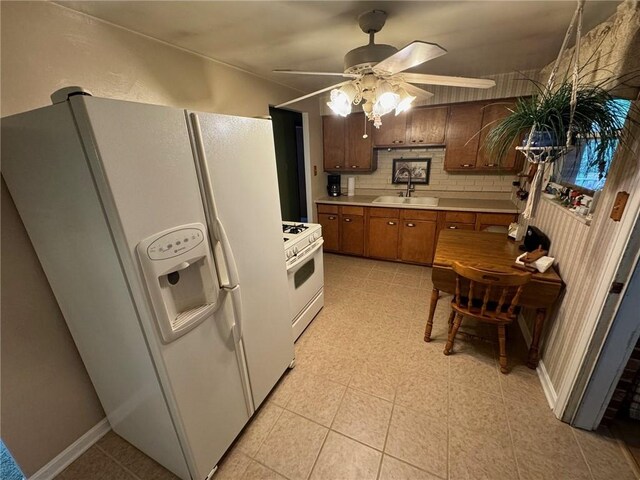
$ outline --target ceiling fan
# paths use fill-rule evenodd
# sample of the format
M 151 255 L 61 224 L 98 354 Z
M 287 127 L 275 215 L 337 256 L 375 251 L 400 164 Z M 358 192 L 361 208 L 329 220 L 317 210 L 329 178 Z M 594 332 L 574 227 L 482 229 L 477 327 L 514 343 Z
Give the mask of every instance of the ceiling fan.
M 357 105 L 364 101 L 362 107 L 368 119 L 372 121 L 378 129 L 381 124 L 381 116 L 395 110 L 396 115 L 408 109 L 415 99 L 423 100 L 433 97 L 432 93 L 411 84 L 440 85 L 473 88 L 490 88 L 496 85 L 494 80 L 413 73 L 402 73 L 406 70 L 448 53 L 445 49 L 434 43 L 419 41 L 412 42 L 400 50 L 390 45 L 374 43 L 374 35 L 381 30 L 386 21 L 387 13 L 381 10 L 373 10 L 361 14 L 358 18 L 360 28 L 369 35 L 369 43 L 348 52 L 344 58 L 344 72 L 319 72 L 276 69 L 274 73 L 306 75 L 338 76 L 350 79 L 280 104 L 277 108 L 291 104 L 330 90 L 331 101 L 326 104 L 339 115 L 345 116 L 350 113 L 352 104 Z

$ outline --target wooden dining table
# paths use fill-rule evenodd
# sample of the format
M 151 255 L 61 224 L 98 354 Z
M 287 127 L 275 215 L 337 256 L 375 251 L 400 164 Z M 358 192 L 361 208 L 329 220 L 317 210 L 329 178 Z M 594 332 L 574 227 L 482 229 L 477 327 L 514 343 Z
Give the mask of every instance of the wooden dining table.
M 425 341 L 430 342 L 433 319 L 440 292 L 455 293 L 456 275 L 451 267 L 454 261 L 499 271 L 518 271 L 513 269 L 516 257 L 523 253 L 519 248 L 519 243 L 510 239 L 503 233 L 495 233 L 478 231 L 445 229 L 439 233 L 432 268 L 432 279 L 433 287 L 427 325 L 425 331 Z M 552 266 L 544 273 L 534 272 L 530 281 L 524 288 L 518 303 L 522 308 L 536 308 L 536 314 L 531 344 L 529 349 L 527 366 L 533 369 L 537 368 L 539 357 L 539 344 L 548 310 L 558 298 L 563 287 L 562 279 Z

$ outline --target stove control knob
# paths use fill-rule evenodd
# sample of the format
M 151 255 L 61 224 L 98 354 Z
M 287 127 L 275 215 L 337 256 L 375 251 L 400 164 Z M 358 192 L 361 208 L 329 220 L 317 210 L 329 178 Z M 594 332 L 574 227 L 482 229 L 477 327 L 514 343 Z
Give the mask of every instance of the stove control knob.
M 286 254 L 287 259 L 291 258 L 292 254 L 292 253 L 289 249 L 288 251 L 287 249 Z
M 295 247 L 293 249 L 294 254 L 297 254 L 298 253 L 298 249 L 299 248 Z
M 314 237 L 315 236 L 311 235 L 309 237 L 309 242 L 310 244 L 313 243 L 314 239 Z

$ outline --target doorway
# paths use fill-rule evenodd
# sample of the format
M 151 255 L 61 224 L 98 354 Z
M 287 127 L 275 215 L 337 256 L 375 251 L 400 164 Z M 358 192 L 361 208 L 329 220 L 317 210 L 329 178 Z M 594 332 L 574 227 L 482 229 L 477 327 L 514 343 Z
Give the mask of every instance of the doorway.
M 298 222 L 309 222 L 307 203 L 307 186 L 305 164 L 303 122 L 303 115 L 298 112 L 270 107 L 269 111 L 272 120 L 276 158 L 277 172 L 280 197 L 281 214 L 283 220 Z

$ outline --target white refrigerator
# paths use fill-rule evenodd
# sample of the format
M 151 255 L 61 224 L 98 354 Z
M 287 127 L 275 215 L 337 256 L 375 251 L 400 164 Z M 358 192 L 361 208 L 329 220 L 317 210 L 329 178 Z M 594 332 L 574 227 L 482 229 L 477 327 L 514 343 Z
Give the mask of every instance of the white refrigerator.
M 53 94 L 54 105 L 2 119 L 2 173 L 114 431 L 182 479 L 205 479 L 294 358 L 272 130 L 270 120 L 191 112 L 174 108 L 97 98 L 70 89 Z

